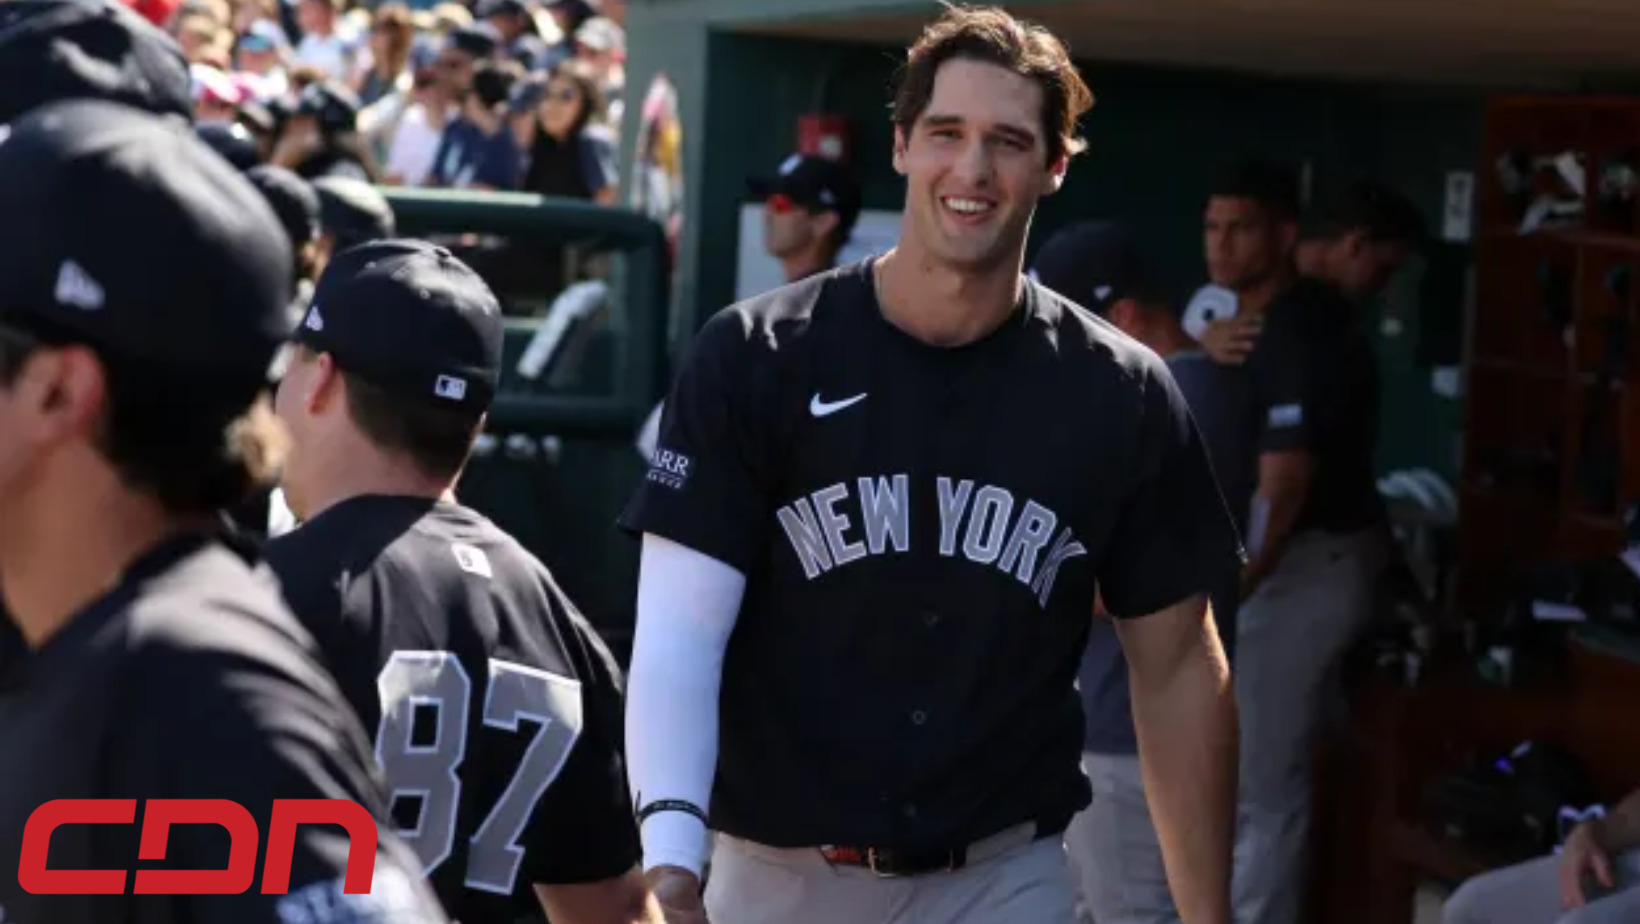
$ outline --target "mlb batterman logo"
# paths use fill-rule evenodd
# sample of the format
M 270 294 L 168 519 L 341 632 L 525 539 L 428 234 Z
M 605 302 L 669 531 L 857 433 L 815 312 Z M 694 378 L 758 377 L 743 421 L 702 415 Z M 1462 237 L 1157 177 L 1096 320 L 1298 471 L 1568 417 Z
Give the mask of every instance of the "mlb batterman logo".
M 448 375 L 439 375 L 435 382 L 434 392 L 437 397 L 447 400 L 459 402 L 465 398 L 467 387 L 466 379 Z

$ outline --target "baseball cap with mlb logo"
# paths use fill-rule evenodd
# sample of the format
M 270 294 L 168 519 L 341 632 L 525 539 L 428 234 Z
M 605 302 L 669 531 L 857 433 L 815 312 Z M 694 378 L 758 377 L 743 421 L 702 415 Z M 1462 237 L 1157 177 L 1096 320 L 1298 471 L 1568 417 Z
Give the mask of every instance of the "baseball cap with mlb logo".
M 0 315 L 7 323 L 67 342 L 87 344 L 111 358 L 130 361 L 157 375 L 174 375 L 196 384 L 200 393 L 222 401 L 222 410 L 243 410 L 263 386 L 291 325 L 285 309 L 293 291 L 291 247 L 277 218 L 255 186 L 196 137 L 192 126 L 105 101 L 73 100 L 37 108 L 16 123 L 0 146 Z
M 482 411 L 490 406 L 500 379 L 504 325 L 498 301 L 487 284 L 475 271 L 442 247 L 420 240 L 392 239 L 367 242 L 340 253 L 327 266 L 316 285 L 313 298 L 292 339 L 316 353 L 329 353 L 338 367 L 392 393 L 438 405 Z
M 1100 316 L 1104 316 L 1116 302 L 1126 299 L 1157 302 L 1165 297 L 1127 230 L 1112 222 L 1082 221 L 1061 228 L 1044 243 L 1032 264 L 1030 276 L 1041 284 Z

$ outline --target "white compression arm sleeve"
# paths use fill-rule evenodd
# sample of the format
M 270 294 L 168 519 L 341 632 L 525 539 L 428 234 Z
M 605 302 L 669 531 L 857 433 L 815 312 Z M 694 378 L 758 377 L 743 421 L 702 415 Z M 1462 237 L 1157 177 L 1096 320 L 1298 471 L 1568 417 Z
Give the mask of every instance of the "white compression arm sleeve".
M 648 533 L 643 538 L 637 600 L 637 618 L 627 694 L 626 727 L 629 784 L 640 809 L 658 800 L 679 800 L 707 809 L 718 755 L 719 697 L 723 660 L 745 590 L 745 576 L 720 560 Z M 644 870 L 665 864 L 701 873 L 708 853 L 708 831 L 699 819 L 683 811 L 660 811 L 643 820 L 642 833 Z

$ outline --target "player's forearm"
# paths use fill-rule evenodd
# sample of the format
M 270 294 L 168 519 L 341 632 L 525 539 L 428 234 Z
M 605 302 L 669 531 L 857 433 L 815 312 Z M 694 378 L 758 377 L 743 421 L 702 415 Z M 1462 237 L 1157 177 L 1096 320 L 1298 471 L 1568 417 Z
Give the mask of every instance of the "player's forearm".
M 1267 481 L 1262 482 L 1253 500 L 1248 533 L 1249 561 L 1244 571 L 1243 596 L 1249 596 L 1274 569 L 1284 551 L 1303 506 L 1305 492 L 1302 485 L 1283 480 Z
M 646 535 L 640 571 L 638 615 L 627 696 L 626 732 L 629 780 L 639 812 L 646 815 L 641 824 L 645 870 L 668 865 L 701 874 L 708 852 L 708 833 L 703 820 L 692 812 L 706 812 L 715 774 L 719 724 L 718 702 L 724 656 L 744 589 L 744 577 L 726 565 L 677 544 Z M 657 803 L 674 803 L 676 807 L 645 814 Z
M 1234 700 L 1227 664 L 1216 636 L 1204 635 L 1199 648 L 1181 659 L 1169 675 L 1153 677 L 1133 675 L 1131 689 L 1147 800 L 1161 843 L 1170 886 L 1184 924 L 1228 924 L 1236 791 L 1238 734 Z
M 660 907 L 651 894 L 641 873 L 635 869 L 620 877 L 591 883 L 567 885 L 535 885 L 535 891 L 548 919 L 555 924 L 661 924 L 664 920 Z
M 1603 818 L 1592 825 L 1597 842 L 1606 850 L 1613 853 L 1624 852 L 1640 845 L 1640 789 L 1628 795 Z

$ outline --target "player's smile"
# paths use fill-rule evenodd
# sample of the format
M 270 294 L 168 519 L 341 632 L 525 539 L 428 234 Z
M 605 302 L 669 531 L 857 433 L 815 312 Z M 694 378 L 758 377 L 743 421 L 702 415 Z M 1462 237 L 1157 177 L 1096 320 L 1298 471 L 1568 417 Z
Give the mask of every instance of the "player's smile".
M 997 204 L 994 199 L 966 196 L 941 196 L 939 202 L 948 219 L 962 225 L 969 226 L 983 224 L 995 215 L 997 208 Z

